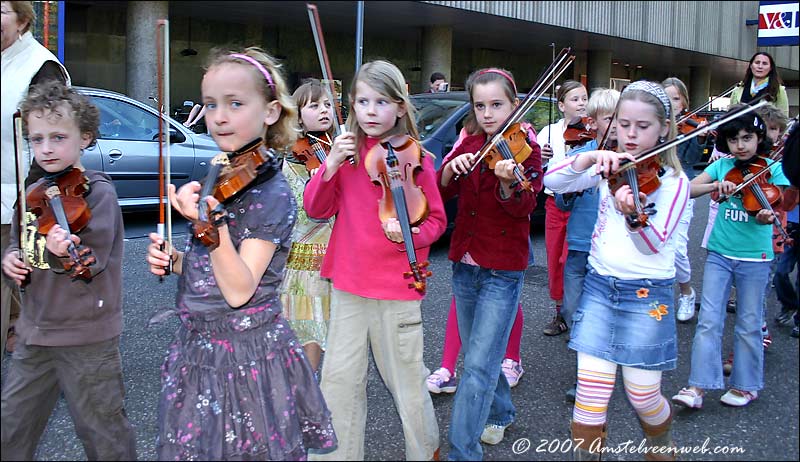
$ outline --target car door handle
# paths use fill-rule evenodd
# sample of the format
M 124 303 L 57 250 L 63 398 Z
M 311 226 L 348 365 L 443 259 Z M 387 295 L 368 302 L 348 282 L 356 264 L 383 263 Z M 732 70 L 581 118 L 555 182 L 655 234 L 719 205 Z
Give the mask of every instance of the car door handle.
M 113 149 L 109 151 L 108 155 L 110 159 L 109 162 L 112 163 L 117 160 L 119 160 L 123 155 L 122 151 L 118 149 Z

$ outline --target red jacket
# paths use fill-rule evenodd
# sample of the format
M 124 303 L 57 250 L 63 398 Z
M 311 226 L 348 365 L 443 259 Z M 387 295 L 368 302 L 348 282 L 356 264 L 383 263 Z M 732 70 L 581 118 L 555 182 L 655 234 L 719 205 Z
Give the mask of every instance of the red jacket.
M 458 262 L 467 251 L 481 267 L 500 270 L 521 271 L 527 268 L 529 247 L 530 215 L 536 207 L 536 196 L 542 189 L 542 167 L 540 146 L 534 141 L 529 141 L 533 153 L 522 163 L 523 169 L 533 169 L 527 176 L 537 175 L 532 181 L 533 191 L 524 191 L 517 186 L 516 191 L 506 201 L 500 198 L 498 177 L 483 163 L 468 175 L 456 181 L 451 180 L 447 187 L 441 187 L 441 178 L 444 167 L 457 156 L 464 153 L 476 153 L 486 141 L 486 135 L 475 135 L 462 138 L 445 158 L 436 178 L 444 202 L 458 195 L 458 212 L 450 244 L 449 259 Z

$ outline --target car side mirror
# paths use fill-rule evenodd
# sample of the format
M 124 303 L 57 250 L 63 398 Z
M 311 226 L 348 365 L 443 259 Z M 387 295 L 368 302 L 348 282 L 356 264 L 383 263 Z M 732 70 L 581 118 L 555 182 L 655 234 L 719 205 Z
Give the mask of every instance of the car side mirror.
M 185 135 L 182 134 L 182 133 L 175 129 L 171 128 L 169 131 L 169 141 L 171 144 L 174 143 L 183 143 L 186 139 Z

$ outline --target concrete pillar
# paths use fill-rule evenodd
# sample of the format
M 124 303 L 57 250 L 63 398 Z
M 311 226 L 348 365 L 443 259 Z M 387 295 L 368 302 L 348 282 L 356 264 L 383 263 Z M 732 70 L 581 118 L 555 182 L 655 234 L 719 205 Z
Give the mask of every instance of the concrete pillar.
M 710 86 L 711 74 L 709 68 L 700 66 L 690 66 L 690 78 L 688 84 L 689 96 L 690 102 L 688 110 L 691 110 L 707 102 L 710 95 Z
M 611 51 L 605 50 L 589 50 L 587 53 L 587 81 L 588 85 L 587 90 L 591 94 L 592 90 L 598 88 L 609 88 L 609 84 L 611 76 L 612 56 Z
M 157 19 L 168 19 L 168 1 L 129 1 L 127 5 L 126 50 L 126 94 L 131 97 L 144 103 L 156 107 L 154 101 L 148 98 L 157 95 L 157 61 L 155 32 Z
M 421 81 L 418 88 L 422 92 L 429 90 L 430 80 L 430 75 L 434 72 L 440 72 L 444 74 L 448 82 L 452 82 L 452 27 L 448 26 L 432 26 L 423 28 L 422 39 L 422 66 Z

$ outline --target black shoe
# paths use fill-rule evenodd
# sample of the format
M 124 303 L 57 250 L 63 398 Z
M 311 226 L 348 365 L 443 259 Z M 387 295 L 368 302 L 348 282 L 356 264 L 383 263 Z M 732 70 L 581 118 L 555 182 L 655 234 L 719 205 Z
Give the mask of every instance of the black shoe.
M 570 402 L 574 403 L 576 398 L 576 385 L 575 385 L 565 392 L 565 397 L 567 402 Z
M 736 303 L 735 299 L 733 300 L 729 300 L 726 307 L 726 311 L 729 313 L 735 313 L 736 311 Z
M 544 335 L 551 336 L 556 336 L 561 334 L 567 332 L 568 328 L 563 318 L 560 314 L 557 314 L 550 322 L 543 331 Z

